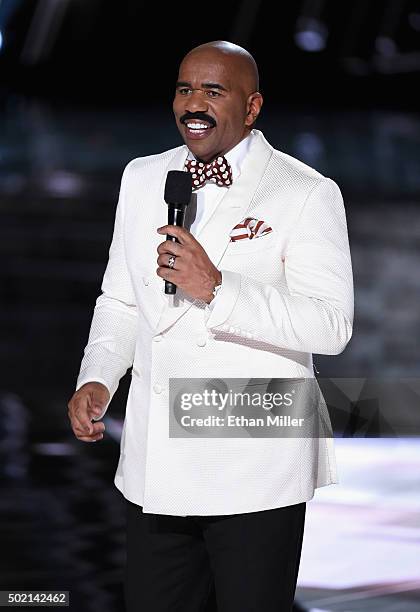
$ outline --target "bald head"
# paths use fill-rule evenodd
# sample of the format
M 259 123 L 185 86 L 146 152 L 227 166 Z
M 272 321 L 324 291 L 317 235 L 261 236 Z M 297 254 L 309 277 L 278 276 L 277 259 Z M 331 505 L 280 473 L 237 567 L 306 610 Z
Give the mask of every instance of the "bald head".
M 220 61 L 227 65 L 240 80 L 245 93 L 247 95 L 259 90 L 259 77 L 258 68 L 255 59 L 247 50 L 240 46 L 227 41 L 218 40 L 202 44 L 194 48 L 186 54 L 183 61 L 192 56 L 194 57 L 200 54 L 206 57 L 210 61 Z
M 250 53 L 238 45 L 225 41 L 214 41 L 200 45 L 189 51 L 180 64 L 173 107 L 178 128 L 188 147 L 198 160 L 209 161 L 228 152 L 251 132 L 261 109 L 262 97 L 258 90 L 258 71 L 256 63 Z

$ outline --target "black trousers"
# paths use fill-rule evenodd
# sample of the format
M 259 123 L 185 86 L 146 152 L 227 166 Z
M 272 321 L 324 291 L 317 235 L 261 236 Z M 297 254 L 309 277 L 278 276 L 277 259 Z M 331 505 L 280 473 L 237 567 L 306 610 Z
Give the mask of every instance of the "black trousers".
M 302 546 L 306 508 L 306 502 L 274 509 L 233 515 L 184 517 L 142 513 L 142 507 L 127 501 L 127 557 L 124 579 L 124 592 L 127 612 L 291 612 L 293 604 Z

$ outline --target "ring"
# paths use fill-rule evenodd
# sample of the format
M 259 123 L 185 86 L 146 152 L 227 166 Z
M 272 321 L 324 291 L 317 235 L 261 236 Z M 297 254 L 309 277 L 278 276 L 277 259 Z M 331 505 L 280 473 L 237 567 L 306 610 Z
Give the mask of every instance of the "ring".
M 173 255 L 169 257 L 168 263 L 168 267 L 173 268 L 175 268 L 174 267 L 176 256 Z

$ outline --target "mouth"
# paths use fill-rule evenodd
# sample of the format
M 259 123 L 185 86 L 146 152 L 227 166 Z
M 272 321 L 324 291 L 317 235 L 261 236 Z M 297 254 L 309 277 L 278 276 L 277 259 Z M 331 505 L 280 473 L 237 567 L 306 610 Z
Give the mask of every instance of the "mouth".
M 187 138 L 194 139 L 203 139 L 208 137 L 211 133 L 214 128 L 208 122 L 200 120 L 188 120 L 184 122 L 184 127 L 185 133 Z

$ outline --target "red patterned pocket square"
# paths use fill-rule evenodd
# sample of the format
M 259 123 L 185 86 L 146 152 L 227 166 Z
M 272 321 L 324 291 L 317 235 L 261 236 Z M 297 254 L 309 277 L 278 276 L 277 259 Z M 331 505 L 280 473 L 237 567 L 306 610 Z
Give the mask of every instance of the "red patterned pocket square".
M 233 228 L 230 233 L 230 239 L 232 242 L 244 239 L 251 239 L 260 237 L 272 231 L 272 228 L 265 221 L 250 217 L 247 217 Z

